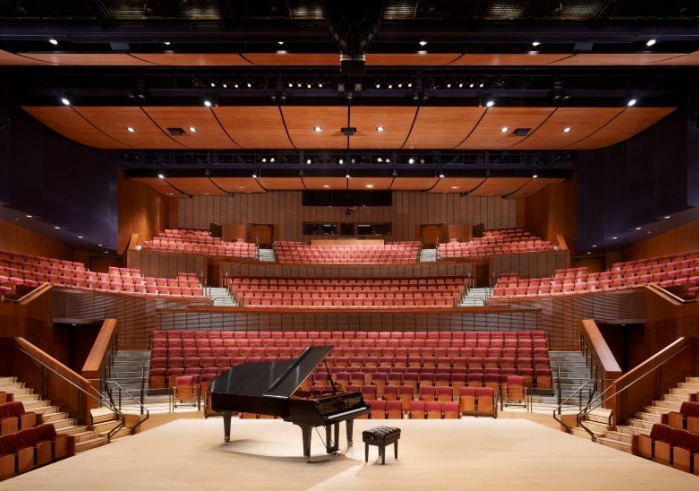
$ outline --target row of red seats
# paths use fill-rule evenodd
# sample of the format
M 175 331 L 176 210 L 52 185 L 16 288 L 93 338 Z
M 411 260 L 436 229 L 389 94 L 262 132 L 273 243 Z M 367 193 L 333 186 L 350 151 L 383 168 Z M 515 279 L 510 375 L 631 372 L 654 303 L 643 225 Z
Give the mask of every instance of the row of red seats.
M 63 458 L 69 456 L 68 435 L 57 435 L 53 424 L 43 424 L 32 428 L 24 429 L 16 433 L 0 436 L 0 481 L 4 480 L 31 470 L 36 467 L 42 466 Z
M 418 263 L 420 246 L 419 242 L 386 243 L 382 245 L 331 245 L 315 246 L 304 242 L 275 241 L 274 246 L 276 256 L 278 263 L 297 264 L 309 263 L 318 264 L 379 264 L 402 263 Z
M 343 330 L 315 331 L 247 330 L 163 330 L 156 329 L 151 332 L 152 340 L 164 338 L 170 340 L 194 338 L 223 339 L 229 338 L 253 340 L 278 339 L 338 340 L 343 339 L 372 339 L 378 342 L 384 339 L 422 340 L 429 345 L 431 340 L 455 339 L 456 345 L 473 340 L 480 340 L 497 343 L 500 338 L 507 344 L 508 340 L 546 339 L 547 335 L 545 331 L 539 330 L 517 330 L 505 331 L 501 330 L 467 331 L 460 330 L 456 331 L 441 330 L 427 331 L 423 330 L 411 331 L 386 330 L 382 331 L 365 331 Z
M 657 422 L 653 426 L 649 435 L 642 434 L 638 436 L 638 455 L 666 465 L 670 465 L 681 470 L 699 475 L 699 434 L 690 432 L 684 429 L 676 428 Z
M 506 229 L 486 231 L 482 237 L 478 237 L 466 242 L 452 241 L 438 245 L 438 259 L 457 257 L 480 257 L 485 256 L 553 250 L 552 244 L 548 241 L 542 239 L 520 229 Z
M 40 422 L 40 417 L 35 413 L 26 411 L 21 401 L 11 401 L 0 404 L 0 435 L 15 433 L 23 429 L 32 428 Z
M 246 259 L 256 259 L 257 245 L 238 240 L 234 242 L 224 241 L 219 237 L 212 237 L 208 231 L 204 230 L 167 229 L 150 240 L 145 240 L 141 246 L 143 250 L 153 250 L 165 252 L 176 252 L 194 254 L 202 254 L 212 256 L 234 257 Z

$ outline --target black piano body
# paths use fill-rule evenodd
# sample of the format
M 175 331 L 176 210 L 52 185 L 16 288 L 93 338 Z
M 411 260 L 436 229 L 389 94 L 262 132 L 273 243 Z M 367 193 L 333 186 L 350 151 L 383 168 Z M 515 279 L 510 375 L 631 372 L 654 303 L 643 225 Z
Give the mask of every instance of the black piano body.
M 243 412 L 276 416 L 299 426 L 302 431 L 304 458 L 310 462 L 310 449 L 312 429 L 319 426 L 326 427 L 326 452 L 331 453 L 338 452 L 339 430 L 339 422 L 346 421 L 348 446 L 352 446 L 353 419 L 359 416 L 368 413 L 369 409 L 360 392 L 335 392 L 312 397 L 296 391 L 308 376 L 333 348 L 332 346 L 310 346 L 298 358 L 291 360 L 278 360 L 270 362 L 255 362 L 236 365 L 215 379 L 210 386 L 211 409 L 222 413 L 224 421 L 224 432 L 225 442 L 230 440 L 231 417 L 233 412 Z

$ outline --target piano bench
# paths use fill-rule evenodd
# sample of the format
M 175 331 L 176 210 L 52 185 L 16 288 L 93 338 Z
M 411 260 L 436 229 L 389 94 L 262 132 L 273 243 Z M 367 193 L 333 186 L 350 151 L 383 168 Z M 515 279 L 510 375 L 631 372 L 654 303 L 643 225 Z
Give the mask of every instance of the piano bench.
M 398 441 L 400 438 L 401 429 L 399 428 L 386 426 L 379 426 L 363 431 L 362 435 L 365 446 L 365 462 L 368 462 L 369 445 L 375 445 L 379 447 L 379 455 L 382 460 L 382 465 L 385 464 L 385 447 L 393 443 L 394 447 L 395 458 L 398 459 Z

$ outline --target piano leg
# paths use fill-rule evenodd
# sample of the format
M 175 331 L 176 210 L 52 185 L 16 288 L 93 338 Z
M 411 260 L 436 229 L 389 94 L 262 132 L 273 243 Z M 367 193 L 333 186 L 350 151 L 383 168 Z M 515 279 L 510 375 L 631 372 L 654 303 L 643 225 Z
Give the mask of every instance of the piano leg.
M 224 441 L 229 443 L 230 439 L 231 421 L 232 413 L 229 411 L 224 411 L 223 413 L 224 431 Z
M 303 447 L 303 452 L 306 463 L 311 463 L 310 455 L 311 441 L 312 431 L 312 427 L 304 425 L 298 425 L 301 429 L 302 433 Z
M 339 446 L 339 423 L 333 423 L 335 424 L 325 426 L 326 432 L 326 451 L 328 454 L 333 453 L 337 453 Z M 333 432 L 334 434 L 334 441 L 333 438 Z
M 352 447 L 353 445 L 353 424 L 354 420 L 355 419 L 351 418 L 346 420 L 346 431 L 348 447 Z

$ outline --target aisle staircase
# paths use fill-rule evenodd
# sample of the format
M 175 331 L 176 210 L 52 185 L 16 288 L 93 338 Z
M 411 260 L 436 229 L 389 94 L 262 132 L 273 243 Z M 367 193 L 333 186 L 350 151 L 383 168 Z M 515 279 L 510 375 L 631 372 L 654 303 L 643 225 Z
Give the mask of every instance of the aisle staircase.
M 437 260 L 437 250 L 435 249 L 422 249 L 421 248 L 419 261 L 422 262 L 436 262 Z
M 577 393 L 577 397 L 571 398 L 583 385 L 588 384 L 589 391 L 593 389 L 593 381 L 590 374 L 590 369 L 587 364 L 585 357 L 580 351 L 550 351 L 549 355 L 551 362 L 551 366 L 555 376 L 556 373 L 560 373 L 560 400 L 563 401 L 571 397 L 567 405 L 580 405 L 581 400 L 583 406 L 587 404 L 590 394 L 586 389 Z
M 214 306 L 218 307 L 222 306 L 233 307 L 239 306 L 237 302 L 229 292 L 227 288 L 207 287 L 205 291 L 206 296 L 211 299 L 213 307 Z
M 262 262 L 276 262 L 276 256 L 274 250 L 275 249 L 265 249 L 259 248 L 258 251 L 258 260 Z
M 465 296 L 461 300 L 458 306 L 465 307 L 477 307 L 484 306 L 486 301 L 489 296 L 490 292 L 490 288 L 471 288 Z
M 641 411 L 635 413 L 634 417 L 629 419 L 626 425 L 617 425 L 616 430 L 608 426 L 610 410 L 601 408 L 593 410 L 583 424 L 593 432 L 598 443 L 629 453 L 633 453 L 633 443 L 634 437 L 640 434 L 650 434 L 653 424 L 663 422 L 664 415 L 672 411 L 679 411 L 682 402 L 690 400 L 699 393 L 699 377 L 687 377 L 685 381 L 678 383 L 677 387 L 672 388 L 658 400 L 653 401 Z M 578 428 L 574 433 L 589 440 L 589 434 Z
M 51 404 L 49 400 L 44 399 L 32 389 L 14 377 L 0 377 L 0 391 L 12 394 L 12 399 L 23 403 L 25 411 L 40 414 L 43 423 L 49 423 L 53 424 L 58 434 L 70 435 L 74 437 L 76 453 L 101 446 L 109 442 L 106 435 L 101 432 L 102 428 L 96 426 L 92 431 L 85 425 L 79 425 L 74 418 L 70 417 L 69 413 L 62 411 L 60 407 Z M 110 416 L 114 419 L 114 414 L 109 410 Z

